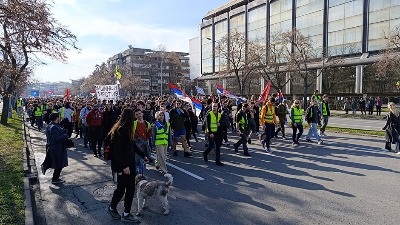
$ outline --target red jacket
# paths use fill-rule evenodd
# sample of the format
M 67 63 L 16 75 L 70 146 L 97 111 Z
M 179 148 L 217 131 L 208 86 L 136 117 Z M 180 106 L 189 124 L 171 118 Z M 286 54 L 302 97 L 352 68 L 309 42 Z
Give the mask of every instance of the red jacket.
M 103 122 L 104 116 L 103 117 L 103 112 L 99 110 L 92 110 L 87 114 L 86 119 L 86 123 L 90 126 L 95 126 L 93 127 L 101 126 Z

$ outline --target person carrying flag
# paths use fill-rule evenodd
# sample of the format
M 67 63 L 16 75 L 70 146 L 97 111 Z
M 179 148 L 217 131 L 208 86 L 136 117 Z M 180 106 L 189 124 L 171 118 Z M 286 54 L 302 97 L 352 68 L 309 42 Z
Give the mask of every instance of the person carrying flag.
M 275 111 L 275 99 L 274 97 L 270 97 L 266 104 L 262 107 L 260 119 L 260 123 L 264 125 L 264 131 L 265 139 L 261 141 L 264 149 L 266 145 L 266 150 L 269 154 L 273 152 L 270 146 L 270 141 L 273 137 L 275 133 L 275 124 L 277 124 L 276 116 Z

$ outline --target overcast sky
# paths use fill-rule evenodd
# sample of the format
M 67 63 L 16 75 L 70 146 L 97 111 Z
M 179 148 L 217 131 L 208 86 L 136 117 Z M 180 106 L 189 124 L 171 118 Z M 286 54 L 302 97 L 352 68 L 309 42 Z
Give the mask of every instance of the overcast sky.
M 52 10 L 55 18 L 61 23 L 69 28 L 78 38 L 78 47 L 83 50 L 79 53 L 75 51 L 68 52 L 68 65 L 42 58 L 48 65 L 35 68 L 34 76 L 41 81 L 68 81 L 88 76 L 94 69 L 96 64 L 106 62 L 108 58 L 128 48 L 128 44 L 134 47 L 156 49 L 161 44 L 165 45 L 168 51 L 189 51 L 189 39 L 199 36 L 199 24 L 206 13 L 217 7 L 229 2 L 228 0 L 112 0 L 55 0 Z

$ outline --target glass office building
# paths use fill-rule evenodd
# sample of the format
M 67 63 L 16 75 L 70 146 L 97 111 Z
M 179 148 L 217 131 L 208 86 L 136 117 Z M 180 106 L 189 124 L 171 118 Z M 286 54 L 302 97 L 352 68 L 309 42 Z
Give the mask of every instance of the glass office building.
M 213 10 L 206 14 L 201 23 L 201 73 L 204 79 L 214 79 L 221 67 L 222 60 L 214 50 L 216 42 L 234 29 L 245 34 L 249 40 L 257 40 L 266 45 L 273 41 L 273 36 L 279 32 L 285 32 L 296 28 L 304 35 L 310 37 L 316 49 L 327 56 L 340 56 L 351 57 L 358 56 L 357 60 L 367 59 L 369 55 L 377 53 L 386 47 L 385 35 L 391 30 L 400 24 L 400 0 L 233 0 L 224 5 Z M 361 85 L 363 69 L 354 70 L 357 75 L 355 93 L 362 93 L 362 87 L 356 88 Z

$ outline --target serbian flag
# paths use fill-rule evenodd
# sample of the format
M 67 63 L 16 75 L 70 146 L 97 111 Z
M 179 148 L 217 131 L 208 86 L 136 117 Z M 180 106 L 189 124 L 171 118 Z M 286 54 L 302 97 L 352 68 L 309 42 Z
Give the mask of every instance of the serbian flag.
M 66 90 L 66 98 L 69 100 L 71 96 L 68 88 Z
M 121 80 L 122 75 L 116 66 L 116 70 L 115 75 L 119 81 L 120 78 Z
M 202 103 L 198 100 L 193 97 L 188 97 L 191 99 L 192 103 L 195 107 L 197 109 L 201 111 L 202 109 Z
M 220 86 L 221 85 L 216 84 L 217 92 L 218 93 L 226 96 L 230 98 L 237 98 L 237 96 L 236 96 L 227 90 Z
M 282 103 L 284 99 L 284 97 L 282 93 L 282 91 L 280 91 L 279 94 L 279 103 Z
M 271 84 L 271 80 L 270 79 L 267 85 L 264 89 L 262 93 L 261 93 L 259 97 L 258 102 L 262 103 L 266 101 L 270 91 Z
M 188 95 L 178 87 L 177 86 L 170 83 L 168 83 L 168 84 L 171 89 L 175 94 L 177 97 L 183 101 L 190 103 L 192 103 L 192 102 Z

